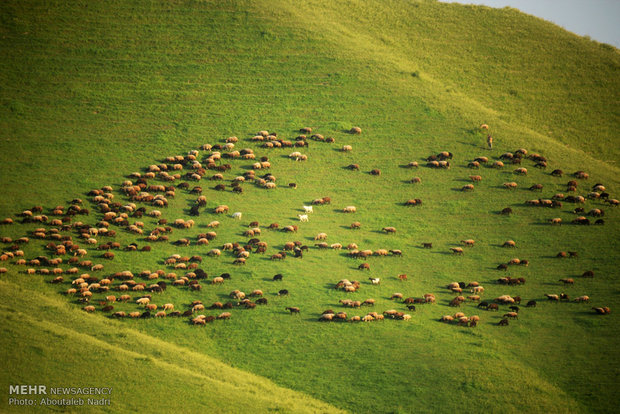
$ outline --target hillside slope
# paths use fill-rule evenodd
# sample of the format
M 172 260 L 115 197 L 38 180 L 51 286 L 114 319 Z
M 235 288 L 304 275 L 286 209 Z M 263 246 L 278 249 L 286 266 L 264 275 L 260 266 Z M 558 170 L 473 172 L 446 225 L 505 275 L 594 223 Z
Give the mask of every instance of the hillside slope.
M 221 143 L 232 134 L 270 161 L 279 186 L 273 193 L 246 182 L 243 195 L 230 192 L 231 179 L 248 171 L 249 162 L 231 161 L 233 169 L 225 174 L 226 191 L 216 192 L 209 180 L 200 181 L 209 202 L 192 230 L 175 229 L 170 241 L 186 236 L 193 242 L 185 251 L 171 243 L 154 244 L 152 253 L 117 251 L 115 260 L 105 262 L 105 273 L 167 269 L 162 260 L 174 253 L 207 255 L 194 241 L 212 219 L 223 222 L 211 247 L 230 241 L 244 242 L 248 221 L 301 225 L 298 234 L 262 231 L 261 239 L 269 243 L 268 256 L 251 257 L 246 267 L 232 266 L 232 253 L 203 262 L 210 277 L 229 271 L 234 277 L 221 286 L 206 284 L 202 292 L 173 288 L 153 301 L 170 301 L 184 311 L 195 298 L 207 303 L 230 300 L 229 291 L 264 289 L 270 305 L 250 311 L 235 309 L 231 321 L 219 321 L 202 329 L 175 318 L 116 321 L 101 315 L 97 294 L 95 315 L 84 314 L 76 298 L 61 296 L 71 282 L 51 286 L 49 277 L 27 275 L 11 260 L 0 280 L 0 311 L 7 321 L 2 333 L 3 359 L 20 361 L 1 377 L 1 383 L 77 380 L 94 371 L 99 386 L 115 380 L 114 411 L 132 412 L 166 398 L 162 413 L 184 404 L 190 409 L 242 410 L 300 412 L 442 412 L 502 409 L 507 412 L 613 412 L 619 360 L 610 350 L 617 340 L 618 312 L 598 319 L 587 303 L 547 303 L 544 293 L 589 294 L 593 305 L 618 309 L 618 212 L 600 201 L 589 199 L 583 207 L 606 209 L 605 226 L 571 226 L 573 204 L 555 210 L 526 207 L 523 201 L 564 192 L 573 171 L 587 170 L 592 179 L 579 181 L 577 194 L 586 195 L 592 185 L 602 181 L 616 199 L 619 173 L 619 51 L 576 36 L 514 10 L 409 1 L 148 1 L 113 0 L 108 2 L 6 1 L 0 4 L 0 171 L 1 182 L 0 219 L 37 205 L 50 209 L 81 196 L 93 212 L 82 220 L 93 224 L 102 218 L 87 191 L 112 184 L 117 202 L 128 201 L 118 188 L 130 173 L 208 143 Z M 332 288 L 342 278 L 360 278 L 363 288 L 358 298 L 376 297 L 376 311 L 405 307 L 389 299 L 394 291 L 418 297 L 429 291 L 438 295 L 439 304 L 418 306 L 410 323 L 322 324 L 316 322 L 323 309 L 339 309 L 343 293 Z M 507 293 L 540 302 L 507 328 L 496 326 L 503 313 L 480 311 L 473 302 L 460 309 L 484 318 L 475 330 L 437 322 L 443 314 L 453 314 L 447 283 L 477 280 L 487 287 L 486 300 Z M 310 140 L 305 164 L 288 160 L 289 149 L 264 149 L 250 139 L 259 130 L 277 131 L 280 138 L 293 139 L 303 125 L 336 140 L 334 145 Z M 514 176 L 513 168 L 468 170 L 467 163 L 482 154 L 496 161 L 501 153 L 523 147 L 550 160 L 546 172 L 524 159 L 529 176 Z M 365 249 L 403 249 L 403 258 L 368 258 L 372 270 L 365 275 L 344 252 L 314 249 L 314 235 L 327 231 L 330 242 L 358 243 Z M 531 260 L 531 266 L 510 269 L 505 275 L 527 278 L 526 286 L 498 285 L 496 266 L 518 256 Z M 170 220 L 186 216 L 197 197 L 180 188 L 163 215 Z M 268 260 L 291 239 L 311 246 L 304 259 Z M 424 158 L 440 151 L 454 152 L 453 168 L 443 171 L 426 168 Z M 317 207 L 308 223 L 297 223 L 301 206 L 329 194 L 334 205 Z M 39 227 L 35 223 L 0 227 L 0 236 L 19 238 Z M 221 203 L 245 214 L 242 222 L 211 213 Z M 28 258 L 50 254 L 43 241 L 34 241 L 26 247 Z M 448 252 L 469 237 L 477 242 L 462 258 Z M 120 228 L 116 241 L 144 245 L 147 241 Z M 496 149 L 487 151 L 480 123 L 489 123 Z M 472 194 L 461 191 L 472 173 L 484 176 Z M 559 250 L 579 250 L 579 259 L 557 260 Z M 74 355 L 92 348 L 89 365 L 77 364 Z M 420 197 L 425 203 L 418 208 L 403 207 L 404 200 Z M 359 206 L 354 218 L 339 212 L 346 204 Z M 302 306 L 301 317 L 287 315 L 286 306 Z M 517 240 L 518 250 L 500 248 L 506 239 Z M 557 279 L 576 277 L 575 287 L 564 287 Z M 143 218 L 147 233 L 157 225 L 152 217 Z M 133 302 L 114 306 L 130 312 L 139 308 Z M 508 205 L 516 211 L 513 217 L 496 214 Z M 545 185 L 543 194 L 527 190 L 536 182 Z M 597 275 L 592 281 L 578 277 L 591 268 Z M 276 272 L 286 275 L 281 286 L 270 280 Z M 364 130 L 359 137 L 346 133 L 355 124 Z M 354 219 L 364 223 L 360 232 L 348 228 Z M 382 277 L 381 286 L 371 286 L 367 276 Z M 502 183 L 515 180 L 520 187 L 506 191 Z M 564 226 L 549 226 L 552 217 L 563 217 Z M 564 179 L 549 175 L 553 168 L 563 168 Z M 421 163 L 418 170 L 401 168 L 412 160 Z M 383 234 L 383 226 L 397 226 L 396 235 Z M 101 253 L 91 249 L 89 258 L 102 263 Z M 291 296 L 278 297 L 279 288 L 291 289 Z M 352 153 L 338 151 L 343 144 L 352 144 Z M 404 284 L 395 277 L 402 272 L 410 275 Z M 421 185 L 411 185 L 412 175 L 422 177 Z M 369 176 L 370 168 L 380 168 L 381 176 Z M 360 173 L 344 168 L 359 162 Z M 420 248 L 431 240 L 434 250 Z M 127 375 L 113 380 L 121 368 Z
M 0 280 L 1 312 L 6 316 L 0 337 L 2 361 L 11 361 L 0 381 L 3 388 L 8 390 L 9 385 L 44 383 L 49 387 L 113 387 L 110 397 L 111 405 L 106 407 L 88 406 L 88 412 L 136 412 L 148 407 L 153 412 L 166 412 L 178 410 L 183 400 L 183 410 L 216 410 L 222 412 L 256 411 L 313 412 L 341 412 L 337 409 L 300 393 L 278 387 L 264 379 L 233 368 L 190 348 L 182 348 L 124 327 L 118 323 L 75 311 L 62 298 L 45 296 L 29 288 Z M 30 412 L 30 407 L 11 406 L 11 410 Z M 7 397 L 3 397 L 2 406 L 7 410 Z M 31 303 L 25 303 L 23 297 L 28 297 Z

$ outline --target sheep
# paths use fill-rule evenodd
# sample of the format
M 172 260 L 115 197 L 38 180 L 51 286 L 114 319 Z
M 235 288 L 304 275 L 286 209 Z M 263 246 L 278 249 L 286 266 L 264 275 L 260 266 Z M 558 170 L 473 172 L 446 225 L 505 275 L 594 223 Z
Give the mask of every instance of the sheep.
M 367 263 L 363 263 L 358 266 L 359 271 L 360 270 L 370 270 L 370 265 Z
M 478 175 L 471 175 L 473 176 L 469 176 L 469 177 L 472 181 L 473 182 L 480 182 L 482 179 L 482 177 Z
M 343 152 L 348 152 L 352 151 L 352 146 L 350 145 L 344 145 L 341 150 Z
M 461 191 L 473 191 L 474 189 L 474 185 L 472 184 L 467 184 L 461 188 Z
M 545 296 L 549 299 L 547 300 L 554 301 L 559 301 L 559 296 L 556 294 L 545 294 Z
M 589 302 L 589 296 L 585 295 L 578 297 L 573 300 L 576 302 Z
M 232 218 L 234 219 L 241 220 L 242 217 L 242 213 L 240 212 L 236 212 L 232 214 Z
M 591 309 L 595 310 L 596 313 L 599 314 L 603 315 L 610 314 L 610 309 L 607 307 L 594 307 Z
M 285 310 L 288 310 L 290 313 L 290 315 L 296 314 L 300 314 L 300 308 L 296 307 L 286 307 Z
M 308 215 L 306 214 L 303 215 L 299 214 L 298 217 L 301 223 L 302 222 L 308 222 L 309 220 Z
M 464 252 L 463 248 L 459 247 L 453 247 L 449 249 L 451 250 L 453 254 L 462 255 Z
M 394 227 L 385 227 L 381 229 L 383 230 L 382 231 L 389 234 L 390 233 L 396 233 L 396 228 Z
M 313 207 L 312 205 L 308 206 L 304 205 L 303 208 L 305 213 L 313 213 Z
M 503 183 L 503 186 L 508 189 L 514 189 L 518 187 L 518 184 L 515 182 L 505 182 L 507 183 Z
M 369 278 L 369 279 L 373 285 L 379 285 L 380 283 L 380 278 Z
M 327 238 L 327 234 L 325 233 L 320 233 L 315 236 L 314 240 L 326 240 Z
M 390 298 L 391 300 L 398 299 L 402 300 L 403 298 L 403 294 L 398 292 L 397 293 L 393 293 L 391 297 Z
M 343 210 L 344 213 L 355 213 L 356 211 L 356 207 L 354 206 L 346 206 Z
M 139 305 L 147 306 L 150 302 L 150 298 L 148 297 L 144 297 L 137 299 L 136 302 Z
M 591 270 L 590 270 L 583 272 L 584 273 L 580 276 L 583 277 L 594 277 L 594 272 Z
M 472 239 L 468 239 L 466 240 L 461 240 L 460 242 L 466 246 L 469 247 L 473 247 L 475 243 L 476 242 Z
M 514 170 L 513 173 L 517 175 L 527 175 L 527 171 L 528 172 L 526 168 L 521 167 Z
M 360 127 L 352 127 L 349 132 L 351 134 L 353 134 L 358 135 L 362 133 L 362 131 Z

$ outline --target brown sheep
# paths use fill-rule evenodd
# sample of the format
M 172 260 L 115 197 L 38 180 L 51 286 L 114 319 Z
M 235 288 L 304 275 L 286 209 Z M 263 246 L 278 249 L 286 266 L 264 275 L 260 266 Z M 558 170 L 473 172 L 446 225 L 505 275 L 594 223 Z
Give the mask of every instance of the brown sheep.
M 385 227 L 381 229 L 383 230 L 382 231 L 389 234 L 390 233 L 396 233 L 396 228 L 394 227 Z
M 462 255 L 464 252 L 462 248 L 460 247 L 453 247 L 449 249 L 451 250 L 453 254 Z
M 469 177 L 472 181 L 473 182 L 480 182 L 482 179 L 482 177 L 478 175 L 473 175 L 475 176 L 469 176 Z
M 474 188 L 473 184 L 468 184 L 464 186 L 461 189 L 461 191 L 473 191 L 474 189 Z
M 367 263 L 363 263 L 358 266 L 359 271 L 360 270 L 370 270 L 370 265 Z

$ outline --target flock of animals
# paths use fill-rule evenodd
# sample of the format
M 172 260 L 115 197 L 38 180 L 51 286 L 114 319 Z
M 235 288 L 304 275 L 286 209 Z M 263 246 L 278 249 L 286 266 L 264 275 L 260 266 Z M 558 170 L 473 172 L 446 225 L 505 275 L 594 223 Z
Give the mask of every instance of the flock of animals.
M 212 259 L 228 252 L 235 256 L 231 265 L 244 266 L 256 255 L 265 254 L 271 249 L 270 259 L 276 261 L 292 256 L 300 258 L 312 249 L 348 250 L 348 256 L 357 259 L 388 256 L 399 257 L 407 253 L 399 249 L 361 249 L 354 243 L 327 242 L 328 233 L 317 233 L 313 247 L 298 241 L 292 241 L 275 250 L 260 238 L 263 231 L 279 231 L 296 234 L 304 223 L 309 222 L 317 206 L 332 204 L 331 197 L 318 198 L 303 207 L 303 214 L 298 215 L 299 224 L 280 225 L 277 221 L 263 227 L 257 222 L 250 222 L 243 235 L 247 240 L 216 243 L 219 220 L 200 220 L 201 214 L 228 215 L 239 222 L 243 221 L 243 212 L 233 211 L 225 204 L 208 210 L 204 187 L 209 180 L 215 183 L 214 190 L 241 193 L 249 183 L 267 190 L 277 189 L 276 177 L 268 172 L 272 164 L 268 157 L 257 157 L 252 148 L 235 149 L 240 139 L 231 136 L 221 144 L 207 144 L 184 155 L 166 157 L 162 163 L 146 167 L 144 171 L 130 174 L 116 192 L 111 185 L 91 190 L 86 201 L 76 197 L 66 206 L 60 205 L 50 209 L 35 206 L 0 222 L 4 227 L 20 223 L 35 223 L 36 227 L 17 239 L 5 236 L 0 239 L 4 246 L 0 261 L 9 262 L 22 274 L 47 276 L 49 283 L 66 286 L 63 293 L 78 300 L 85 312 L 103 311 L 116 318 L 186 317 L 189 323 L 199 325 L 231 318 L 235 309 L 250 309 L 271 304 L 261 288 L 247 294 L 239 290 L 232 290 L 226 302 L 215 301 L 206 305 L 200 300 L 194 300 L 182 309 L 172 303 L 155 304 L 156 298 L 170 288 L 200 292 L 204 286 L 234 283 L 230 272 L 209 278 L 203 256 L 176 254 L 163 258 L 166 269 L 107 273 L 105 262 L 115 260 L 114 250 L 150 252 L 157 243 L 170 243 L 182 250 L 195 245 Z M 597 183 L 591 186 L 584 195 L 576 195 L 590 177 L 585 171 L 576 171 L 567 183 L 566 194 L 558 193 L 547 199 L 539 198 L 524 201 L 529 206 L 557 209 L 568 203 L 575 204 L 573 223 L 579 225 L 604 225 L 605 210 L 601 206 L 586 211 L 583 206 L 587 200 L 595 200 L 616 208 L 620 202 L 612 198 L 603 184 Z M 485 288 L 475 281 L 449 283 L 446 287 L 450 307 L 458 307 L 467 302 L 476 302 L 479 309 L 491 312 L 509 307 L 498 324 L 503 326 L 518 318 L 522 299 L 518 296 L 503 295 L 482 301 Z M 402 308 L 351 316 L 344 311 L 324 310 L 316 319 L 322 322 L 367 322 L 388 319 L 409 321 L 417 306 L 429 306 L 437 302 L 435 293 L 427 293 L 420 297 L 406 297 L 398 291 L 389 298 Z M 515 153 L 504 153 L 493 163 L 484 155 L 468 162 L 467 167 L 478 170 L 485 163 L 499 170 L 514 164 L 514 175 L 528 175 L 525 162 L 532 162 L 535 168 L 547 169 L 548 159 L 519 148 Z M 293 147 L 307 149 L 310 140 L 334 143 L 334 138 L 326 138 L 307 127 L 301 129 L 294 142 L 278 138 L 276 133 L 261 131 L 249 140 L 264 149 Z M 343 279 L 333 284 L 348 297 L 339 301 L 339 305 L 352 310 L 375 306 L 375 299 L 355 300 L 355 294 L 363 284 L 359 281 Z M 165 217 L 165 211 L 179 190 L 196 197 L 186 218 Z M 462 312 L 440 316 L 440 321 L 475 328 L 481 319 L 478 315 L 467 316 Z M 445 151 L 428 157 L 426 167 L 434 169 L 451 169 L 455 155 Z M 235 161 L 249 162 L 251 168 L 241 175 L 225 177 Z M 477 243 L 474 239 L 467 239 L 449 250 L 456 255 L 463 255 Z M 529 260 L 515 258 L 497 266 L 500 271 L 516 266 L 529 266 Z M 192 229 L 195 225 L 207 229 L 195 237 L 173 237 L 174 233 Z M 28 251 L 33 240 L 42 241 L 47 254 L 35 256 Z M 527 283 L 524 278 L 500 277 L 497 284 L 511 286 Z M 474 191 L 483 178 L 479 175 L 469 175 L 470 183 L 462 187 L 461 191 Z M 120 232 L 135 236 L 139 241 L 124 245 L 116 240 Z M 546 294 L 547 300 L 557 302 L 570 301 L 568 294 Z M 117 303 L 135 302 L 135 311 L 115 310 Z M 296 150 L 288 157 L 301 163 L 309 158 Z M 340 211 L 354 216 L 359 209 L 355 206 L 343 206 Z M 592 308 L 596 314 L 606 315 L 611 311 L 606 305 Z M 282 310 L 294 315 L 304 312 L 301 305 Z M 423 202 L 420 198 L 404 201 L 404 206 L 420 206 Z M 380 277 L 369 277 L 369 290 L 382 282 Z M 395 226 L 386 226 L 380 230 L 388 235 L 399 232 Z M 510 192 L 519 186 L 517 182 L 507 182 L 502 185 Z M 156 219 L 155 227 L 148 228 L 142 217 Z M 532 193 L 544 191 L 543 184 L 528 187 Z M 576 257 L 578 252 L 559 252 L 558 257 Z M 581 295 L 572 300 L 576 302 L 590 302 L 589 296 Z M 507 240 L 502 246 L 508 249 L 516 247 L 515 241 Z M 565 285 L 574 285 L 574 278 L 564 278 L 559 281 Z M 359 271 L 370 270 L 370 263 L 364 262 L 358 266 Z M 563 225 L 562 218 L 552 218 L 550 225 Z M 349 228 L 359 230 L 363 224 L 355 220 Z M 550 173 L 555 177 L 564 177 L 564 172 L 558 169 Z M 406 166 L 412 169 L 421 168 L 417 161 L 413 161 Z M 353 145 L 344 145 L 342 152 L 353 152 Z M 276 296 L 288 296 L 288 290 L 281 288 Z M 430 240 L 423 243 L 422 248 L 434 249 Z M 204 309 L 217 311 L 217 315 L 204 315 Z M 513 214 L 512 208 L 507 207 L 499 214 Z M 594 271 L 586 271 L 583 278 L 594 277 Z M 283 274 L 273 276 L 273 282 L 282 281 Z M 360 170 L 359 164 L 350 164 L 349 170 Z M 410 182 L 417 185 L 423 181 L 415 176 Z M 529 300 L 525 307 L 536 307 L 536 301 Z M 355 127 L 349 133 L 361 134 L 361 128 Z M 370 175 L 381 175 L 381 170 L 373 169 Z M 407 275 L 397 276 L 403 282 L 407 282 Z M 0 267 L 0 273 L 8 273 L 7 267 Z M 289 183 L 287 187 L 296 188 L 296 183 Z

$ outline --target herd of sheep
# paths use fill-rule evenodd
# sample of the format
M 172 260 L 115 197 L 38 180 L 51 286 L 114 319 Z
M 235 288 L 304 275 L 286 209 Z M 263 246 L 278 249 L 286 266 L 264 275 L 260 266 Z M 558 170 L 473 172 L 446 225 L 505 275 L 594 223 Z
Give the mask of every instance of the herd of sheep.
M 228 303 L 214 302 L 207 307 L 198 299 L 182 311 L 172 303 L 152 304 L 154 294 L 161 294 L 169 287 L 198 292 L 206 285 L 226 284 L 231 278 L 229 272 L 210 278 L 203 269 L 203 256 L 175 254 L 162 259 L 168 270 L 142 271 L 136 275 L 130 270 L 112 273 L 105 273 L 105 264 L 83 258 L 101 250 L 99 258 L 109 261 L 116 259 L 113 250 L 149 251 L 155 243 L 168 243 L 183 249 L 193 245 L 207 247 L 206 256 L 219 257 L 225 251 L 234 255 L 233 266 L 243 266 L 251 262 L 252 256 L 267 253 L 271 246 L 259 239 L 264 229 L 256 222 L 251 222 L 243 234 L 247 241 L 215 243 L 220 222 L 216 220 L 200 221 L 199 215 L 206 212 L 207 199 L 202 193 L 205 180 L 217 182 L 214 189 L 220 191 L 228 189 L 223 182 L 234 161 L 248 161 L 250 168 L 244 174 L 228 178 L 233 192 L 240 193 L 251 183 L 260 188 L 272 190 L 277 187 L 275 175 L 260 173 L 271 168 L 269 157 L 257 157 L 251 148 L 235 149 L 240 139 L 231 136 L 222 144 L 205 144 L 198 150 L 192 150 L 187 155 L 167 157 L 161 164 L 146 166 L 145 171 L 131 173 L 116 192 L 109 186 L 90 190 L 87 203 L 76 197 L 67 207 L 60 205 L 48 210 L 38 205 L 1 221 L 2 225 L 10 226 L 16 223 L 36 223 L 37 227 L 19 238 L 1 237 L 5 250 L 0 256 L 0 261 L 9 261 L 25 274 L 49 275 L 52 284 L 68 284 L 65 295 L 78 298 L 85 312 L 104 311 L 117 318 L 187 317 L 190 324 L 200 325 L 233 317 L 232 309 L 252 309 L 270 304 L 262 289 L 255 289 L 247 295 L 239 290 L 232 291 Z M 574 224 L 590 225 L 589 216 L 595 218 L 594 224 L 603 225 L 605 212 L 600 206 L 586 212 L 582 205 L 588 200 L 604 201 L 611 207 L 619 206 L 618 200 L 612 198 L 603 184 L 595 183 L 584 196 L 574 194 L 589 175 L 578 170 L 567 184 L 567 195 L 559 193 L 548 199 L 539 198 L 525 201 L 526 206 L 562 208 L 564 203 L 576 204 Z M 496 312 L 501 304 L 510 307 L 498 324 L 508 326 L 508 319 L 518 319 L 520 296 L 501 295 L 493 300 L 480 301 L 485 290 L 478 282 L 451 282 L 447 287 L 450 306 L 457 307 L 466 302 L 476 302 L 479 309 Z M 401 249 L 361 249 L 354 243 L 327 242 L 328 234 L 323 231 L 314 237 L 314 247 L 296 241 L 288 242 L 268 256 L 273 260 L 284 260 L 290 255 L 300 258 L 312 248 L 338 250 L 347 249 L 349 258 L 363 259 L 373 256 L 401 257 L 404 253 Z M 388 319 L 409 321 L 416 305 L 431 305 L 437 301 L 434 293 L 427 293 L 416 299 L 397 292 L 389 298 L 402 304 L 403 308 L 352 316 L 343 311 L 324 310 L 318 317 L 318 321 L 367 322 Z M 533 162 L 535 168 L 546 169 L 549 161 L 541 155 L 519 149 L 512 153 L 505 153 L 490 165 L 497 169 L 506 168 L 505 162 L 518 166 L 512 174 L 527 175 L 526 160 Z M 294 142 L 280 139 L 275 132 L 261 131 L 249 140 L 264 149 L 293 147 L 307 148 L 313 129 L 305 127 Z M 362 282 L 343 279 L 333 285 L 348 297 L 339 301 L 340 305 L 353 310 L 375 305 L 375 299 L 355 300 L 350 296 L 362 288 Z M 310 221 L 316 206 L 331 204 L 331 197 L 321 197 L 302 207 L 304 213 L 298 215 L 299 225 L 271 223 L 265 230 L 297 233 L 303 224 Z M 174 199 L 178 190 L 196 197 L 188 217 L 164 218 L 165 210 Z M 440 316 L 439 321 L 475 328 L 480 320 L 479 315 L 467 316 L 462 312 Z M 450 169 L 454 164 L 454 154 L 444 151 L 426 158 L 427 168 Z M 48 255 L 30 256 L 26 253 L 31 240 L 42 240 Z M 200 223 L 209 230 L 192 237 L 173 238 L 172 233 L 191 229 Z M 114 240 L 121 231 L 134 235 L 144 242 L 141 248 L 136 242 L 124 246 Z M 233 219 L 241 221 L 244 213 L 232 211 L 227 205 L 219 205 L 209 211 L 216 215 L 229 214 Z M 454 255 L 464 255 L 477 244 L 472 238 L 459 241 L 462 246 L 449 248 Z M 498 270 L 506 270 L 511 266 L 528 266 L 529 260 L 514 258 L 507 263 L 498 264 Z M 470 183 L 462 187 L 461 191 L 473 191 L 484 178 L 480 175 L 468 175 Z M 489 157 L 480 156 L 464 165 L 473 170 L 490 163 Z M 525 278 L 501 277 L 496 283 L 509 286 L 524 284 Z M 116 303 L 135 302 L 136 310 L 128 312 L 115 310 Z M 570 301 L 568 295 L 546 293 L 549 301 Z M 308 156 L 295 150 L 288 158 L 297 161 L 306 161 Z M 315 133 L 310 139 L 327 143 L 336 141 Z M 358 207 L 350 205 L 339 209 L 344 213 L 355 215 Z M 592 308 L 596 314 L 609 315 L 610 309 L 604 306 Z M 156 220 L 156 225 L 149 229 L 141 219 L 146 216 Z M 380 230 L 386 234 L 398 233 L 396 226 L 385 226 Z M 520 184 L 513 181 L 502 184 L 508 190 L 515 190 Z M 381 283 L 381 278 L 369 277 L 369 289 Z M 420 206 L 422 199 L 409 199 L 404 206 Z M 528 187 L 533 193 L 544 191 L 542 183 Z M 301 307 L 286 307 L 290 315 L 302 313 Z M 557 257 L 577 257 L 577 252 L 560 252 Z M 563 285 L 575 285 L 574 278 L 561 278 Z M 588 295 L 575 297 L 574 302 L 590 302 Z M 361 271 L 370 270 L 370 264 L 365 262 L 356 267 Z M 550 175 L 561 178 L 565 173 L 557 168 Z M 363 224 L 355 220 L 349 228 L 359 230 Z M 353 152 L 353 145 L 344 145 L 341 150 L 347 153 Z M 515 248 L 516 242 L 507 240 L 502 247 Z M 220 313 L 214 316 L 201 313 L 206 308 Z M 562 218 L 552 218 L 549 224 L 562 225 Z M 421 166 L 413 160 L 405 167 L 415 169 Z M 276 296 L 288 296 L 288 290 L 280 289 Z M 506 207 L 500 214 L 513 214 L 512 208 Z M 361 134 L 361 128 L 353 127 L 350 134 Z M 433 250 L 432 242 L 424 242 L 422 247 Z M 530 299 L 525 307 L 536 307 L 536 301 Z M 422 178 L 414 177 L 409 183 L 420 184 Z M 586 271 L 582 277 L 594 277 L 593 271 Z M 350 164 L 348 169 L 359 170 L 359 164 Z M 407 282 L 407 275 L 400 274 L 397 279 Z M 373 169 L 370 175 L 381 175 L 381 170 Z M 282 274 L 276 274 L 273 281 L 282 280 Z M 0 267 L 0 273 L 8 273 L 7 267 Z M 84 222 L 94 216 L 91 225 Z

